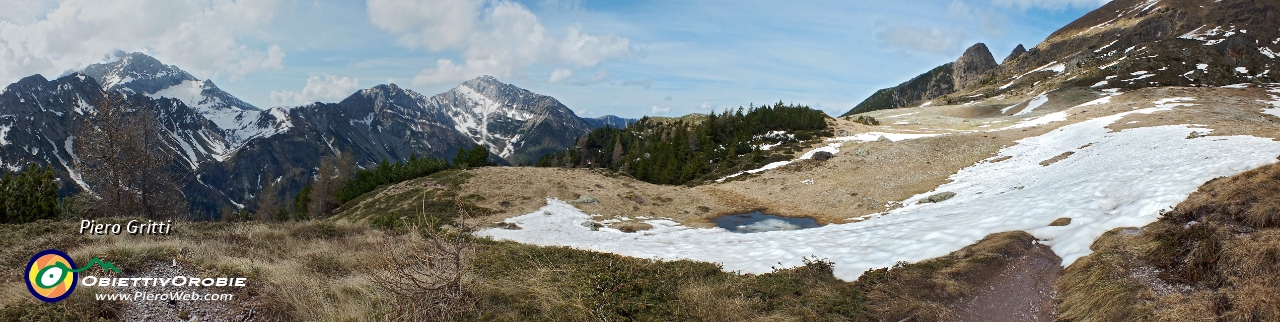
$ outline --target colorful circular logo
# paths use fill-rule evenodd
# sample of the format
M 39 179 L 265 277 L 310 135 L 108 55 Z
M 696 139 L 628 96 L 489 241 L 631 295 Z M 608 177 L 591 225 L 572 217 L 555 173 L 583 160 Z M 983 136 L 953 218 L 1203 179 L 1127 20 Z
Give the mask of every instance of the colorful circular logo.
M 26 276 L 26 284 L 31 294 L 40 300 L 51 303 L 60 301 L 68 297 L 75 288 L 75 282 L 78 277 L 78 273 L 74 271 L 75 265 L 70 256 L 58 250 L 51 249 L 36 253 L 27 265 Z

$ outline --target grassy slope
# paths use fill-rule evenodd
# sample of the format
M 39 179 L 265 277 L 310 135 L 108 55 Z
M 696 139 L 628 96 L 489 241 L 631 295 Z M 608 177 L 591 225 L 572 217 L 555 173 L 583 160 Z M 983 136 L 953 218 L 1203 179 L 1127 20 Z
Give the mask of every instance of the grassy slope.
M 1032 236 L 1018 232 L 995 234 L 977 244 L 938 259 L 868 272 L 862 279 L 851 283 L 834 279 L 829 263 L 816 259 L 806 266 L 752 276 L 722 271 L 717 264 L 689 261 L 657 261 L 558 247 L 544 247 L 477 239 L 466 284 L 475 308 L 465 311 L 467 319 L 516 321 L 535 320 L 899 320 L 910 316 L 917 320 L 944 320 L 952 314 L 948 306 L 1030 248 Z M 401 298 L 379 291 L 374 278 L 393 260 L 419 250 L 422 240 L 399 226 L 356 219 L 286 223 L 177 223 L 172 236 L 155 238 L 118 237 L 106 238 L 72 236 L 74 222 L 47 222 L 0 226 L 0 264 L 9 272 L 18 272 L 32 253 L 50 247 L 62 249 L 79 261 L 98 256 L 121 267 L 127 276 L 143 268 L 177 258 L 181 265 L 211 276 L 247 276 L 253 281 L 231 305 L 234 310 L 252 309 L 259 318 L 270 320 L 381 320 L 394 317 Z M 93 301 L 84 290 L 71 299 L 53 305 L 38 303 L 24 292 L 20 273 L 8 273 L 0 283 L 0 320 L 48 319 L 53 320 L 88 320 L 118 317 L 129 304 Z
M 1081 259 L 1066 270 L 1058 285 L 1060 319 L 1071 321 L 1161 320 L 1176 321 L 1210 320 L 1247 321 L 1273 321 L 1280 320 L 1280 255 L 1280 165 L 1273 164 L 1228 178 L 1211 180 L 1158 221 L 1140 229 L 1119 229 L 1107 233 L 1094 244 L 1095 253 Z

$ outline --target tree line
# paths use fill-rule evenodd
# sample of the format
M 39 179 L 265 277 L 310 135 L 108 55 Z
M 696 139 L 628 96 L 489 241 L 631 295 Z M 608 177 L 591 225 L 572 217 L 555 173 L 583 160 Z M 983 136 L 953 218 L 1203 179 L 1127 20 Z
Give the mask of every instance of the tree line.
M 43 219 L 56 219 L 61 217 L 62 209 L 57 192 L 59 187 L 52 168 L 31 163 L 24 169 L 14 174 L 7 171 L 0 179 L 0 223 L 23 223 Z
M 756 167 L 769 160 L 761 144 L 784 143 L 807 140 L 816 135 L 829 135 L 826 114 L 803 105 L 787 105 L 779 102 L 771 106 L 739 108 L 735 111 L 713 112 L 700 120 L 684 118 L 672 120 L 646 117 L 625 128 L 604 127 L 595 130 L 580 138 L 574 148 L 544 156 L 535 165 L 544 167 L 605 168 L 621 172 L 643 181 L 658 184 L 690 184 L 715 179 L 727 174 Z
M 418 157 L 415 152 L 408 160 L 391 163 L 385 158 L 375 166 L 359 170 L 354 163 L 354 154 L 348 151 L 336 156 L 322 158 L 315 181 L 299 190 L 288 203 L 280 199 L 280 182 L 267 182 L 259 194 L 254 213 L 250 214 L 246 209 L 236 213 L 224 211 L 223 218 L 231 220 L 273 220 L 277 221 L 304 220 L 328 216 L 332 210 L 366 193 L 371 192 L 379 187 L 426 176 L 449 169 L 462 169 L 496 165 L 488 160 L 490 153 L 483 145 L 477 145 L 470 148 L 459 148 L 452 162 L 442 158 L 430 157 Z

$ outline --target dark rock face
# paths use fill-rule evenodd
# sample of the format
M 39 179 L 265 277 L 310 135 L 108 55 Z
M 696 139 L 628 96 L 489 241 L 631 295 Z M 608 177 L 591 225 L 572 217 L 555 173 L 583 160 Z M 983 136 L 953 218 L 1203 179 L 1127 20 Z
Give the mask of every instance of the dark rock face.
M 596 118 L 583 118 L 582 120 L 588 124 L 593 129 L 608 126 L 616 128 L 623 128 L 637 121 L 637 119 L 624 118 L 612 115 L 608 115 Z
M 922 100 L 926 100 L 949 94 L 955 91 L 952 63 L 948 63 L 927 72 L 897 86 L 880 90 L 841 116 L 844 116 L 884 109 L 903 107 Z
M 1012 61 L 1018 58 L 1022 55 L 1026 53 L 1027 50 L 1025 48 L 1022 44 L 1019 44 L 1003 61 L 1001 64 L 1007 64 Z
M 942 65 L 897 86 L 880 90 L 841 116 L 867 112 L 877 110 L 911 106 L 925 100 L 929 100 L 950 94 L 965 87 L 983 83 L 991 77 L 991 71 L 998 67 L 992 55 L 985 44 L 979 43 L 968 48 L 962 56 L 955 62 Z
M 966 88 L 973 85 L 982 83 L 988 76 L 987 73 L 999 66 L 986 45 L 982 43 L 978 43 L 968 48 L 962 56 L 952 64 L 954 70 L 952 74 L 954 79 L 954 86 L 957 90 Z

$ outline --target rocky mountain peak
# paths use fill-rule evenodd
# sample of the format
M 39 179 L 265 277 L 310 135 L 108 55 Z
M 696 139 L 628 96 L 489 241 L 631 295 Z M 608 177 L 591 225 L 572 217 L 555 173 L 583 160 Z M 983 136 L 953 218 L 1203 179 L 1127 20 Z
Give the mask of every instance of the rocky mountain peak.
M 1022 44 L 1018 44 L 1013 50 L 1003 61 L 1001 64 L 1003 65 L 1008 63 L 1019 57 L 1027 52 L 1026 48 Z
M 154 58 L 145 54 L 135 52 L 125 54 L 115 61 L 90 65 L 81 72 L 98 81 L 105 90 L 147 94 L 152 94 L 169 87 L 180 84 L 185 81 L 199 81 L 195 77 L 173 65 L 166 65 Z
M 962 56 L 957 60 L 953 64 L 954 71 L 952 75 L 954 80 L 954 88 L 961 89 L 982 82 L 986 73 L 994 69 L 999 66 L 988 48 L 984 43 L 977 43 L 966 50 Z

